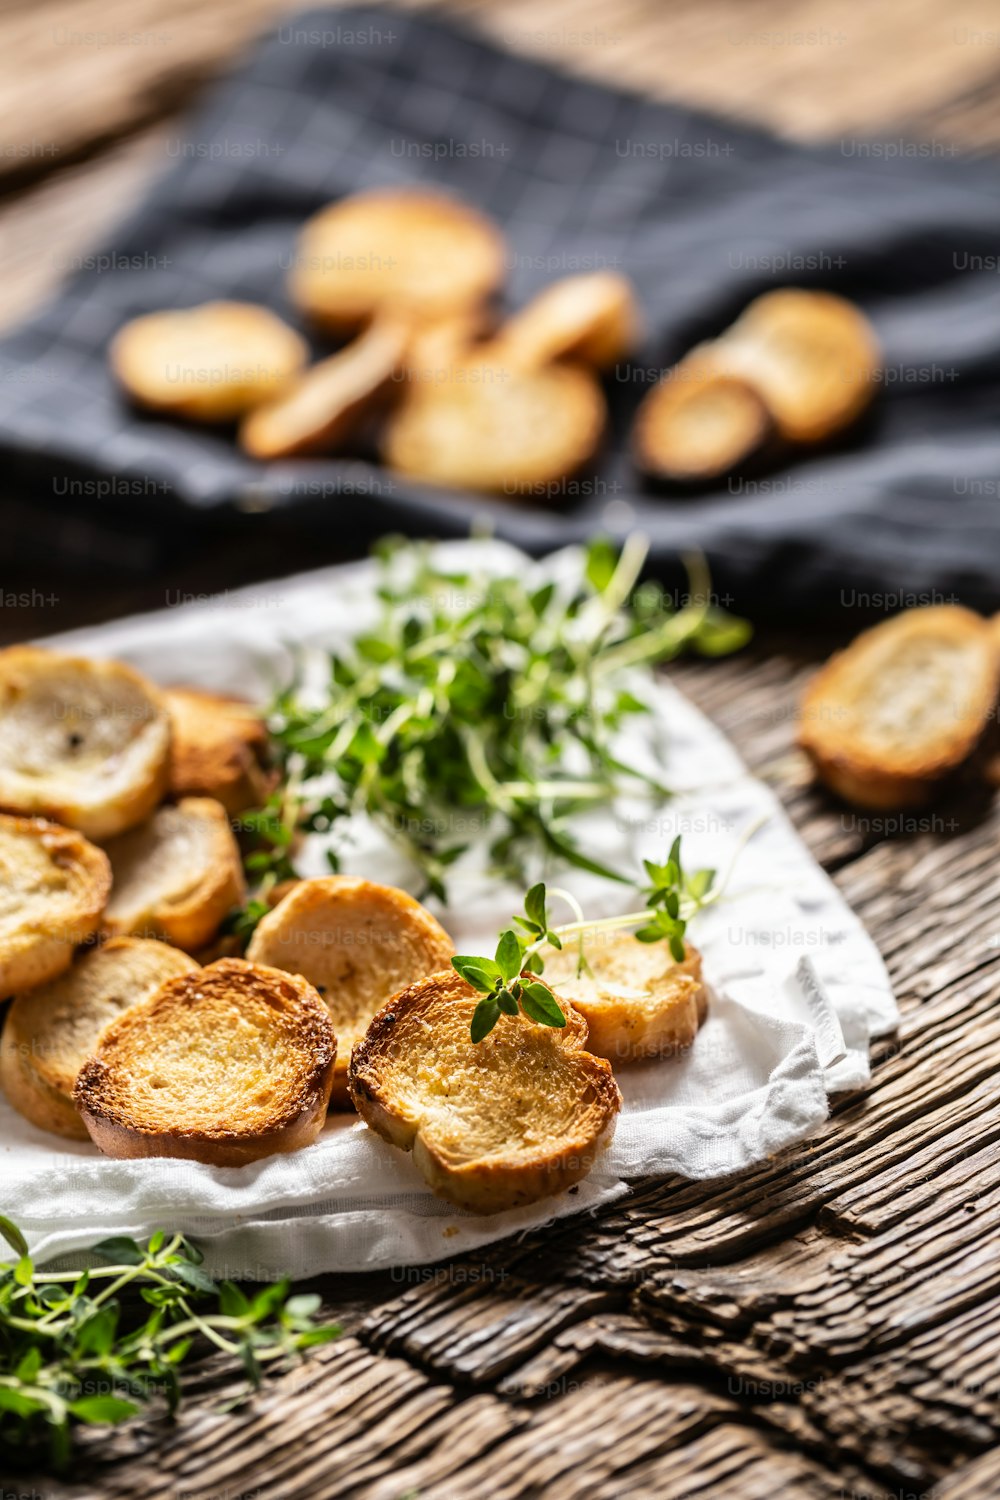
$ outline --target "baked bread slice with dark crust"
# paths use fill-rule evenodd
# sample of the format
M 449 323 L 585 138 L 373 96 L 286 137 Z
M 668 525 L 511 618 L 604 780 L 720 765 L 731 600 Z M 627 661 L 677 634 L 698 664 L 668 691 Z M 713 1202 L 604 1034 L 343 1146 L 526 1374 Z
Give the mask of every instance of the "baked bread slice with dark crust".
M 64 974 L 42 986 L 16 996 L 9 1009 L 0 1041 L 0 1083 L 13 1106 L 37 1127 L 70 1138 L 88 1140 L 88 1134 L 72 1098 L 72 1091 L 82 1065 L 93 1053 L 103 1028 L 126 1008 L 150 997 L 164 981 L 199 967 L 182 951 L 165 943 L 120 937 L 85 953 Z
M 82 1067 L 72 1095 L 90 1135 L 102 1152 L 116 1158 L 160 1156 L 185 1158 L 223 1167 L 240 1166 L 271 1155 L 293 1151 L 313 1142 L 324 1127 L 337 1044 L 327 1010 L 313 988 L 300 977 L 237 959 L 223 959 L 208 967 L 165 982 L 151 998 L 125 1011 L 104 1030 L 93 1056 Z
M 546 957 L 544 979 L 563 1001 L 567 1001 L 585 1017 L 589 1028 L 588 1049 L 616 1064 L 671 1056 L 691 1046 L 707 1013 L 707 994 L 702 978 L 702 956 L 689 944 L 682 964 L 673 959 L 666 942 L 640 943 L 631 932 L 593 933 L 586 941 L 585 954 L 590 973 L 577 974 L 577 948 L 569 942 L 561 951 Z
M 77 832 L 40 819 L 20 818 L 0 814 L 0 999 L 47 982 L 69 967 L 76 947 L 96 933 L 110 888 L 111 874 L 107 855 Z
M 337 1108 L 351 1108 L 346 1075 L 353 1045 L 363 1037 L 374 1015 L 396 992 L 447 964 L 455 950 L 451 939 L 434 917 L 407 892 L 360 878 L 331 876 L 300 881 L 257 925 L 247 951 L 248 959 L 301 975 L 315 987 L 329 1008 L 339 1045 L 331 1103 Z
M 909 610 L 861 634 L 849 647 L 833 656 L 808 685 L 801 704 L 798 739 L 822 780 L 848 802 L 870 809 L 889 810 L 918 806 L 927 801 L 944 780 L 970 757 L 984 735 L 997 701 L 1000 659 L 995 636 L 987 620 L 961 606 L 943 605 Z
M 354 1049 L 349 1072 L 349 1089 L 359 1114 L 380 1136 L 401 1149 L 412 1151 L 416 1166 L 436 1193 L 473 1212 L 493 1213 L 527 1204 L 566 1189 L 586 1176 L 612 1136 L 621 1099 L 609 1062 L 586 1051 L 587 1023 L 572 1007 L 564 1006 L 568 1022 L 563 1029 L 540 1026 L 523 1017 L 503 1018 L 479 1044 L 470 1041 L 470 1022 L 480 996 L 450 968 L 429 976 L 394 996 L 374 1018 L 365 1037 Z

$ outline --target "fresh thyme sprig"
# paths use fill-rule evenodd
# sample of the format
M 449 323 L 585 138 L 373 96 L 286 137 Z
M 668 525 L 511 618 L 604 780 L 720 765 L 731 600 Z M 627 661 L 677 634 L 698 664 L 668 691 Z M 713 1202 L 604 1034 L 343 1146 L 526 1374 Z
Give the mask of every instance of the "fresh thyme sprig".
M 181 1400 L 180 1368 L 192 1349 L 213 1347 L 240 1357 L 250 1388 L 260 1384 L 264 1364 L 285 1365 L 307 1348 L 336 1338 L 340 1328 L 316 1321 L 321 1299 L 315 1294 L 291 1295 L 288 1281 L 264 1286 L 249 1296 L 231 1281 L 216 1283 L 202 1270 L 200 1251 L 182 1235 L 157 1231 L 144 1246 L 126 1236 L 102 1241 L 89 1252 L 109 1262 L 96 1268 L 67 1271 L 36 1269 L 18 1226 L 0 1215 L 0 1234 L 16 1252 L 16 1260 L 0 1263 L 0 1452 L 20 1462 L 47 1449 L 49 1463 L 64 1470 L 70 1458 L 76 1424 L 118 1424 L 138 1412 L 143 1404 L 161 1394 L 172 1414 Z
M 688 601 L 674 611 L 656 584 L 638 583 L 648 550 L 642 538 L 630 537 L 619 554 L 606 542 L 594 542 L 575 582 L 534 586 L 525 576 L 443 571 L 420 548 L 391 546 L 381 550 L 380 622 L 329 658 L 327 688 L 319 702 L 309 696 L 299 676 L 277 697 L 269 720 L 279 766 L 296 789 L 296 829 L 325 832 L 359 812 L 380 826 L 421 872 L 425 891 L 447 900 L 446 872 L 480 834 L 487 835 L 493 867 L 503 877 L 526 880 L 525 856 L 539 849 L 559 862 L 621 881 L 622 875 L 586 855 L 569 831 L 575 815 L 627 791 L 670 795 L 652 776 L 622 761 L 614 740 L 627 720 L 650 710 L 628 685 L 627 669 L 669 660 L 686 648 L 717 656 L 744 645 L 750 628 L 711 605 L 703 562 L 693 560 Z M 261 812 L 250 877 L 258 881 L 273 873 L 271 859 L 286 873 L 288 823 L 279 806 Z M 238 920 L 247 933 L 261 914 L 262 893 Z
M 491 1032 L 502 1014 L 517 1018 L 520 1011 L 536 1023 L 554 1027 L 565 1027 L 566 1016 L 548 985 L 533 976 L 544 974 L 544 949 L 562 950 L 565 941 L 573 939 L 577 947 L 577 973 L 587 972 L 585 940 L 592 933 L 633 929 L 636 939 L 645 943 L 667 941 L 672 957 L 679 963 L 686 957 L 685 934 L 690 917 L 720 896 L 723 888 L 715 884 L 716 871 L 704 868 L 687 875 L 682 865 L 680 836 L 674 840 L 665 863 L 643 861 L 649 884 L 640 888 L 646 902 L 642 909 L 611 917 L 587 920 L 577 902 L 567 891 L 553 891 L 575 908 L 575 922 L 552 926 L 547 909 L 547 892 L 544 883 L 533 884 L 525 896 L 523 913 L 513 916 L 514 926 L 501 932 L 494 959 L 463 954 L 452 958 L 452 967 L 482 996 L 475 1008 L 470 1027 L 471 1040 L 476 1044 Z

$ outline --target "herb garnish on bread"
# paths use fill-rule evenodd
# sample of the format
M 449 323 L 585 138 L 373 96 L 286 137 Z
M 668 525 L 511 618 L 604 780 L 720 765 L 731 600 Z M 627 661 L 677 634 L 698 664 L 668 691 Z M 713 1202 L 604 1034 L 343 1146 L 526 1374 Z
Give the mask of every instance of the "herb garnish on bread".
M 543 1027 L 523 1018 L 516 1026 L 496 1029 L 477 1046 L 468 1033 L 479 999 L 476 991 L 453 971 L 443 970 L 401 991 L 378 1013 L 352 1057 L 348 1084 L 358 1113 L 384 1140 L 413 1154 L 415 1164 L 430 1185 L 451 1202 L 477 1213 L 494 1213 L 536 1201 L 573 1185 L 587 1174 L 612 1135 L 621 1100 L 609 1063 L 586 1052 L 587 1025 L 576 1012 L 567 1011 L 563 1028 Z

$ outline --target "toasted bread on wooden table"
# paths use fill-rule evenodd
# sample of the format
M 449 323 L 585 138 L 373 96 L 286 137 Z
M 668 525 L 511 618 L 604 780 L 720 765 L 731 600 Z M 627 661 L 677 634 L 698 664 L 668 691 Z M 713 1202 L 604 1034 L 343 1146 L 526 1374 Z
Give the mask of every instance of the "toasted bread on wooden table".
M 104 1027 L 130 1005 L 141 1002 L 156 992 L 164 981 L 199 967 L 187 954 L 164 943 L 121 937 L 83 954 L 63 975 L 14 998 L 0 1040 L 0 1082 L 11 1104 L 38 1128 L 85 1141 L 89 1136 L 71 1096 L 80 1069 L 94 1051 Z
M 49 981 L 69 966 L 76 946 L 96 934 L 111 884 L 111 874 L 107 855 L 77 832 L 40 819 L 21 818 L 0 814 L 0 999 Z
M 498 228 L 482 214 L 443 193 L 415 188 L 383 188 L 353 194 L 321 210 L 303 228 L 288 286 L 295 304 L 315 322 L 335 332 L 350 332 L 387 309 L 427 322 L 481 304 L 499 287 L 504 274 L 504 246 Z
M 591 372 L 568 364 L 521 371 L 471 355 L 468 361 L 451 366 L 447 380 L 412 382 L 386 423 L 382 439 L 382 458 L 392 468 L 426 482 L 516 496 L 548 495 L 592 457 L 605 430 L 606 408 L 603 393 Z
M 946 777 L 966 761 L 981 740 L 997 701 L 999 651 L 989 623 L 963 606 L 946 605 L 911 609 L 861 634 L 847 649 L 834 655 L 810 683 L 802 699 L 798 738 L 821 779 L 845 800 L 863 807 L 888 811 L 923 804 Z
M 143 820 L 164 796 L 169 782 L 170 721 L 160 695 L 146 679 L 124 663 L 77 658 L 29 646 L 16 646 L 0 652 L 0 807 L 16 813 L 44 816 L 82 831 L 88 838 L 105 839 Z
M 171 721 L 170 792 L 174 797 L 207 796 L 218 800 L 231 816 L 263 804 L 274 787 L 275 775 L 268 767 L 268 735 L 265 723 L 251 705 L 238 699 L 184 687 L 173 687 L 162 692 Z
M 104 1029 L 93 1056 L 82 1066 L 73 1095 L 91 1138 L 106 1155 L 119 1158 L 158 1156 L 183 1157 L 218 1166 L 241 1166 L 267 1156 L 296 1150 L 316 1140 L 325 1120 L 337 1046 L 329 1014 L 313 988 L 300 977 L 237 959 L 226 959 L 166 982 L 148 999 L 129 1008 Z
M 306 370 L 281 397 L 249 414 L 240 430 L 241 446 L 253 457 L 264 461 L 309 454 L 336 452 L 357 435 L 365 422 L 392 392 L 394 378 L 406 356 L 410 335 L 407 323 L 380 316 L 364 333 L 342 350 Z
M 304 339 L 268 309 L 252 304 L 218 301 L 190 308 L 156 312 L 131 320 L 118 332 L 110 347 L 111 367 L 127 393 L 137 404 L 157 412 L 205 423 L 228 422 L 275 396 L 285 388 L 306 362 L 308 351 Z
M 175 804 L 163 804 L 146 823 L 107 843 L 114 878 L 102 925 L 105 933 L 116 936 L 131 934 L 164 939 L 193 952 L 212 938 L 225 916 L 245 898 L 245 883 L 240 853 L 226 812 L 220 803 L 210 798 L 186 798 Z
M 339 1040 L 332 1099 L 333 1107 L 350 1108 L 346 1080 L 352 1047 L 364 1036 L 372 1017 L 398 991 L 447 964 L 455 949 L 449 936 L 431 914 L 407 892 L 359 878 L 333 876 L 299 881 L 278 905 L 259 922 L 247 950 L 247 959 L 301 975 L 317 989 L 327 1005 Z
M 883 363 L 874 331 L 862 312 L 849 301 L 829 293 L 781 287 L 754 300 L 717 345 L 734 375 L 741 375 L 758 389 L 782 437 L 802 444 L 824 440 L 852 423 L 872 400 Z
M 715 344 L 698 347 L 664 376 L 642 401 L 632 430 L 632 450 L 636 464 L 651 477 L 682 483 L 703 483 L 726 475 L 760 449 L 772 432 L 772 420 L 762 397 L 752 382 L 731 370 Z
M 470 1040 L 470 1024 L 480 996 L 450 968 L 431 975 L 393 997 L 373 1020 L 364 1039 L 354 1048 L 349 1077 L 351 1095 L 360 1116 L 389 1143 L 413 1153 L 415 1164 L 436 1193 L 473 1212 L 494 1213 L 536 1201 L 573 1185 L 586 1175 L 611 1138 L 621 1099 L 609 1062 L 586 1051 L 587 1023 L 574 1009 L 565 1005 L 566 1027 L 558 1029 L 533 1023 L 524 1016 L 505 1018 L 478 1044 Z
M 566 277 L 548 285 L 505 323 L 491 344 L 492 354 L 499 363 L 529 370 L 565 357 L 597 369 L 608 369 L 628 354 L 638 339 L 639 319 L 633 289 L 626 277 L 606 270 Z
M 671 1055 L 692 1045 L 708 1010 L 700 954 L 689 944 L 682 964 L 673 959 L 666 942 L 641 943 L 629 932 L 596 933 L 587 939 L 585 953 L 590 973 L 577 974 L 577 951 L 572 943 L 545 959 L 545 979 L 562 1002 L 569 1002 L 586 1020 L 589 1028 L 588 1049 L 616 1064 Z

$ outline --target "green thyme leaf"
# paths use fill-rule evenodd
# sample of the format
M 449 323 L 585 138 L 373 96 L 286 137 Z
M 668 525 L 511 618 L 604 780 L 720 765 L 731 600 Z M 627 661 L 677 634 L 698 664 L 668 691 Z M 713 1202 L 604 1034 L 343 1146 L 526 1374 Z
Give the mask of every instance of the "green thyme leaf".
M 478 1044 L 491 1032 L 499 1019 L 501 1010 L 497 1000 L 487 997 L 478 1003 L 473 1014 L 470 1026 L 470 1034 L 472 1042 Z
M 499 967 L 492 959 L 458 955 L 451 959 L 452 968 L 475 989 L 486 994 L 491 993 L 503 976 Z
M 566 1027 L 566 1017 L 549 988 L 543 983 L 532 982 L 522 985 L 521 1003 L 526 1015 L 532 1020 L 543 1025 L 559 1028 Z

